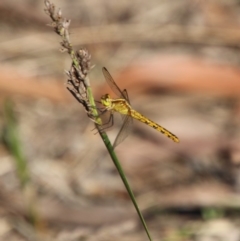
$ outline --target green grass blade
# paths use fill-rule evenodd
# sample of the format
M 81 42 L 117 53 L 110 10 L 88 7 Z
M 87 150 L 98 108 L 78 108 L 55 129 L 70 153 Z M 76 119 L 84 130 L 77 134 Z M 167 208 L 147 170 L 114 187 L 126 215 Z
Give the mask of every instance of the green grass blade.
M 29 182 L 30 178 L 27 162 L 23 154 L 22 147 L 19 136 L 16 118 L 14 111 L 14 107 L 12 102 L 8 99 L 5 103 L 4 109 L 4 113 L 6 121 L 5 131 L 3 137 L 4 140 L 7 147 L 11 153 L 13 155 L 17 172 L 20 182 L 22 187 L 25 187 L 28 182 Z
M 100 135 L 103 140 L 106 147 L 111 157 L 111 158 L 115 165 L 128 193 L 135 208 L 142 224 L 150 241 L 152 241 L 150 234 L 143 216 L 138 206 L 133 193 L 126 177 L 119 161 L 116 155 L 109 139 L 106 133 L 104 132 L 100 132 Z

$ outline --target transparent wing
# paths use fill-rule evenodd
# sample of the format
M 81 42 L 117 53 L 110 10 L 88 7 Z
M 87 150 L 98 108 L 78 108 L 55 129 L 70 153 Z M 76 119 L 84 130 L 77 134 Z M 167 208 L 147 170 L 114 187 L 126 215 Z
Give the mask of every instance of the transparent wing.
M 131 132 L 133 120 L 131 116 L 123 116 L 125 117 L 124 120 L 123 124 L 113 144 L 113 148 L 114 148 L 122 142 L 128 135 Z
M 127 100 L 129 103 L 128 94 L 127 96 L 127 91 L 125 90 L 121 91 L 119 87 L 117 85 L 108 71 L 104 66 L 102 69 L 102 71 L 106 81 L 113 91 L 117 96 Z
M 128 94 L 126 89 L 125 88 L 122 92 L 122 94 L 123 94 L 125 98 L 128 102 L 130 105 L 130 102 Z
M 131 116 L 120 115 L 122 116 L 123 122 L 122 126 L 113 144 L 113 148 L 114 148 L 122 142 L 128 135 L 131 131 L 133 120 Z M 128 96 L 127 90 L 125 88 L 122 92 L 120 89 L 117 85 L 108 71 L 104 66 L 102 69 L 102 71 L 106 81 L 115 94 L 119 97 L 128 101 L 129 105 L 130 103 Z

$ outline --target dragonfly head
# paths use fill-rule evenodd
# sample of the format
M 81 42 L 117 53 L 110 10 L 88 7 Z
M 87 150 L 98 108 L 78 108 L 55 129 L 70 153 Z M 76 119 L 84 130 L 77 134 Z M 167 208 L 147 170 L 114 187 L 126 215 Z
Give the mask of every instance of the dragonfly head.
M 109 94 L 106 94 L 101 97 L 101 102 L 103 106 L 107 107 L 111 107 L 112 105 L 111 99 Z

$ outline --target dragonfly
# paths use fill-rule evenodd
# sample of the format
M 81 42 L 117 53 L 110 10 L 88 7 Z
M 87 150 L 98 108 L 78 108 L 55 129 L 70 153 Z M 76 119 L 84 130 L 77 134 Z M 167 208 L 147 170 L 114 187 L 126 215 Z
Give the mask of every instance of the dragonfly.
M 108 122 L 112 121 L 111 125 L 113 125 L 113 116 L 114 112 L 120 113 L 123 117 L 123 124 L 114 142 L 113 147 L 114 148 L 122 142 L 128 135 L 130 129 L 132 125 L 132 120 L 135 119 L 151 127 L 160 132 L 172 140 L 177 143 L 179 142 L 179 138 L 175 135 L 160 125 L 151 120 L 132 108 L 129 100 L 127 90 L 125 89 L 121 91 L 108 71 L 104 66 L 102 71 L 106 81 L 115 94 L 119 97 L 114 99 L 108 94 L 103 95 L 101 98 L 101 103 L 104 107 L 104 112 L 109 110 L 110 114 L 110 118 Z

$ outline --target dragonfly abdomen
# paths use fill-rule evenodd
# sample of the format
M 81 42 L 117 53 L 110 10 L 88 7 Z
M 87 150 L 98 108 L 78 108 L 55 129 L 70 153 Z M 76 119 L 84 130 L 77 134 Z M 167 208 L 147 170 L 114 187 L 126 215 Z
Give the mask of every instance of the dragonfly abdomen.
M 176 136 L 172 133 L 158 124 L 144 116 L 138 112 L 134 110 L 131 110 L 131 116 L 136 119 L 142 122 L 143 123 L 144 123 L 160 132 L 166 136 L 171 139 L 175 142 L 179 142 L 179 140 L 177 136 Z

